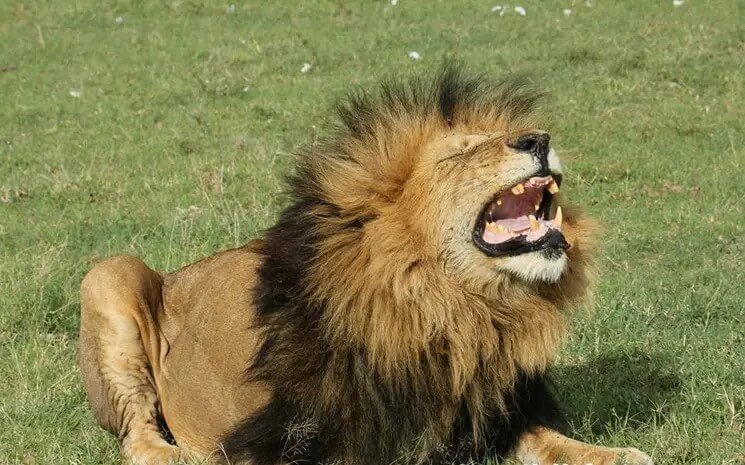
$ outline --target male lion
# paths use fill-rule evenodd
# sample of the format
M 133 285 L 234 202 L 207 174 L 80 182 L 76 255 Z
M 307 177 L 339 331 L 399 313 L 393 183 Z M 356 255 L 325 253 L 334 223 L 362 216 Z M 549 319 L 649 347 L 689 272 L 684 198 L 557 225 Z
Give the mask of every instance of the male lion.
M 592 279 L 590 224 L 558 194 L 562 178 L 558 156 L 549 146 L 549 135 L 530 123 L 537 97 L 515 84 L 490 85 L 447 68 L 432 83 L 386 84 L 377 98 L 359 94 L 340 107 L 341 122 L 331 136 L 303 151 L 290 182 L 292 201 L 262 239 L 225 251 L 169 274 L 153 271 L 135 257 L 115 257 L 98 264 L 84 279 L 81 290 L 80 366 L 96 420 L 120 438 L 123 456 L 134 463 L 156 465 L 187 457 L 262 465 L 301 463 L 385 464 L 456 463 L 493 457 L 529 464 L 652 464 L 651 458 L 635 449 L 611 449 L 584 444 L 555 432 L 562 422 L 543 376 L 565 333 L 563 310 L 582 300 Z

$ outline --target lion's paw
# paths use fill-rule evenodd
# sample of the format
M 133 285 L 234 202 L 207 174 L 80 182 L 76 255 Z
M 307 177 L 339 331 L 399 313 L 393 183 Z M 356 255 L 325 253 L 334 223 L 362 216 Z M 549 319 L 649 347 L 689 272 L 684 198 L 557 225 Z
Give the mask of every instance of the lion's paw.
M 180 448 L 169 444 L 164 441 L 142 441 L 128 444 L 124 443 L 122 449 L 123 455 L 127 458 L 126 463 L 130 465 L 173 465 L 185 458 Z
M 620 457 L 615 463 L 619 465 L 654 465 L 652 458 L 643 452 L 635 448 L 626 448 L 622 449 L 618 449 L 616 450 Z

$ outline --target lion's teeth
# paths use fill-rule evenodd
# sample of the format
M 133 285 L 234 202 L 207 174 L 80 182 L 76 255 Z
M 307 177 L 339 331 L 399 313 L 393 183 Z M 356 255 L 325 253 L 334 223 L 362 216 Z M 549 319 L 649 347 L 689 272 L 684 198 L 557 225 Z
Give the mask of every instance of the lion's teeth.
M 509 232 L 504 226 L 496 224 L 496 223 L 487 222 L 485 227 L 486 231 L 488 231 L 501 234 L 505 234 Z
M 548 187 L 548 191 L 552 194 L 555 194 L 559 192 L 559 187 L 556 181 L 552 181 L 549 185 Z
M 531 230 L 535 231 L 539 229 L 540 228 L 540 224 L 534 215 L 529 215 L 530 227 Z
M 511 189 L 511 192 L 515 195 L 520 195 L 524 193 L 525 192 L 525 188 L 523 184 L 521 183 L 516 185 Z
M 499 198 L 496 202 L 497 205 L 500 206 L 502 205 L 502 200 L 500 199 Z
M 563 218 L 562 211 L 560 206 L 558 206 L 556 212 L 555 217 L 553 221 L 557 228 L 561 228 L 563 220 Z
M 536 211 L 539 210 L 540 206 L 540 203 L 538 202 L 534 204 L 534 208 Z
M 486 230 L 488 231 L 495 232 L 499 232 L 498 229 L 498 225 L 494 224 L 496 223 L 487 222 L 486 225 Z

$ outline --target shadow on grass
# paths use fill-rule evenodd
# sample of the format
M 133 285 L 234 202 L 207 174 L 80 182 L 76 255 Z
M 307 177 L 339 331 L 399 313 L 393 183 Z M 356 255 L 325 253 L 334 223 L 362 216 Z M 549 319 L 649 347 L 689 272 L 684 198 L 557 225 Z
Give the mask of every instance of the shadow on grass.
M 621 426 L 634 429 L 650 424 L 664 422 L 664 414 L 670 406 L 678 402 L 682 385 L 678 368 L 672 356 L 663 353 L 649 354 L 639 351 L 628 354 L 624 353 L 606 354 L 580 365 L 572 366 L 556 366 L 551 370 L 550 375 L 567 420 L 573 428 L 588 428 L 596 435 L 605 435 Z

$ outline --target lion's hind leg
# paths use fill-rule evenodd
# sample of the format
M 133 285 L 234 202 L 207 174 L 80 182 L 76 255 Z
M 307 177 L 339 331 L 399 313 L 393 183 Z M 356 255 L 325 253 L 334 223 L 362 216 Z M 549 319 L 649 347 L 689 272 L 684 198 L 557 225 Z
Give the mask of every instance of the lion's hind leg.
M 152 370 L 157 369 L 160 347 L 157 325 L 155 318 L 160 304 L 161 276 L 147 267 L 141 260 L 131 257 L 114 257 L 99 264 L 88 273 L 81 286 L 81 326 L 79 344 L 79 362 L 88 398 L 95 416 L 101 425 L 119 437 L 124 458 L 133 464 L 162 465 L 173 463 L 179 458 L 179 449 L 164 439 L 158 422 L 158 400 Z

